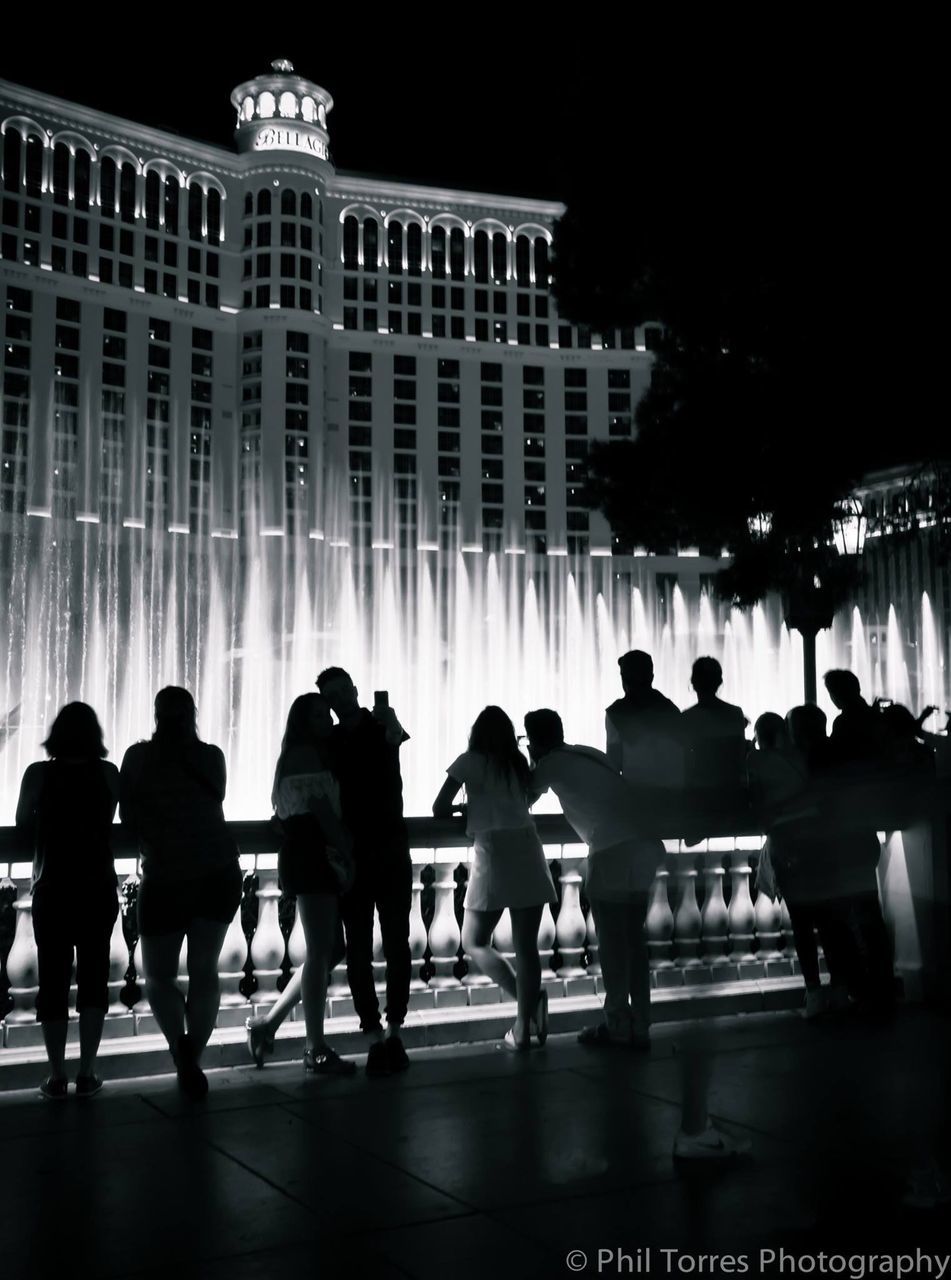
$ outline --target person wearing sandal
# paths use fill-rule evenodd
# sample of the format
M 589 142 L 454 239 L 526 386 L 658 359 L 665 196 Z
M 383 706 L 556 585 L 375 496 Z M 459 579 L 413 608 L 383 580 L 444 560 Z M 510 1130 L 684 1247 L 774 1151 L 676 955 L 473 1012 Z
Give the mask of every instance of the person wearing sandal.
M 501 707 L 487 706 L 472 725 L 468 750 L 447 768 L 447 778 L 433 804 L 434 818 L 451 818 L 454 801 L 464 785 L 467 799 L 467 834 L 474 840 L 474 858 L 467 887 L 462 934 L 462 946 L 482 973 L 497 983 L 507 997 L 517 1000 L 517 1021 L 504 1037 L 505 1047 L 518 1052 L 529 1049 L 533 1033 L 542 1045 L 548 1034 L 547 992 L 542 989 L 537 937 L 544 904 L 556 902 L 556 892 L 528 806 L 536 798 L 530 789 L 530 768 L 518 748 L 512 723 Z M 516 959 L 515 970 L 492 945 L 492 935 L 505 908 L 509 908 Z
M 110 835 L 119 795 L 119 776 L 115 765 L 106 762 L 102 731 L 93 708 L 75 701 L 61 708 L 43 745 L 51 759 L 30 765 L 23 776 L 15 823 L 30 844 L 33 857 L 33 924 L 38 956 L 39 988 L 36 1013 L 41 1024 L 51 1074 L 39 1089 L 47 1099 L 64 1099 L 68 1089 L 65 1061 L 69 991 L 75 949 L 80 1043 L 79 1071 L 75 1083 L 77 1097 L 91 1097 L 103 1087 L 96 1073 L 96 1061 L 107 1007 L 110 941 L 119 906 Z
M 642 836 L 636 795 L 604 754 L 590 747 L 565 745 L 561 717 L 552 709 L 539 709 L 524 716 L 529 753 L 534 764 L 531 787 L 538 796 L 551 789 L 560 802 L 565 817 L 589 848 L 586 891 L 594 914 L 605 993 L 604 1022 L 584 1030 L 578 1037 L 581 1044 L 592 1046 L 620 1046 L 649 1049 L 650 982 L 648 954 L 644 929 L 650 886 L 664 847 L 659 839 Z
M 226 766 L 222 750 L 197 738 L 195 701 L 187 690 L 172 686 L 160 690 L 155 699 L 155 731 L 150 741 L 133 744 L 125 753 L 120 772 L 120 816 L 138 838 L 143 859 L 137 907 L 147 997 L 158 1025 L 168 1043 L 183 1094 L 197 1100 L 207 1095 L 208 1083 L 199 1059 L 215 1026 L 220 998 L 218 963 L 226 932 L 240 906 L 242 882 L 237 845 L 225 822 L 222 806 L 226 788 Z M 180 952 L 187 939 L 188 998 L 184 998 L 178 984 Z
M 306 944 L 306 960 L 283 992 L 274 1015 L 246 1022 L 249 1050 L 260 1067 L 265 1053 L 273 1051 L 275 1030 L 299 996 L 302 1000 L 306 1025 L 305 1072 L 320 1075 L 354 1075 L 357 1065 L 341 1057 L 327 1044 L 324 1034 L 324 1016 L 331 961 L 339 923 L 339 899 L 353 881 L 352 839 L 341 823 L 339 787 L 330 767 L 328 746 L 333 727 L 329 703 L 317 692 L 298 696 L 290 709 L 273 783 L 272 804 L 285 833 L 279 855 L 279 875 L 282 892 L 296 897 Z

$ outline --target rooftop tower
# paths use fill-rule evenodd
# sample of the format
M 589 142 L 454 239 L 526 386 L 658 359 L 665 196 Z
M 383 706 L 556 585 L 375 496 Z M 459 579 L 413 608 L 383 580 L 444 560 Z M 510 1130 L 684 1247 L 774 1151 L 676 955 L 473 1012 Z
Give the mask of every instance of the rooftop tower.
M 230 95 L 237 114 L 235 135 L 238 151 L 250 154 L 280 152 L 309 156 L 332 167 L 326 119 L 332 109 L 333 99 L 325 89 L 295 73 L 293 64 L 284 58 L 271 62 L 271 74 L 262 75 L 238 85 Z

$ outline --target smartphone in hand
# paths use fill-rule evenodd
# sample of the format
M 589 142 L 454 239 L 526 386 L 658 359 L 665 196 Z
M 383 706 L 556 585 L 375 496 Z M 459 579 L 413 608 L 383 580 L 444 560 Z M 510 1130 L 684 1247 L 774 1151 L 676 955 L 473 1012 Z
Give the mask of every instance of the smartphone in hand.
M 374 692 L 374 703 L 373 708 L 375 714 L 389 709 L 388 691 L 384 690 L 378 690 Z

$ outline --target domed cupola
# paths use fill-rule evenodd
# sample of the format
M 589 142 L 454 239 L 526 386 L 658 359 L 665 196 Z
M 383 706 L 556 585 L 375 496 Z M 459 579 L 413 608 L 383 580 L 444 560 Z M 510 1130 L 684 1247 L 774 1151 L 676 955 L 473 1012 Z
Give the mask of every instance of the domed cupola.
M 291 62 L 279 58 L 271 63 L 272 73 L 243 83 L 232 90 L 231 101 L 237 112 L 236 139 L 238 150 L 244 153 L 282 152 L 305 156 L 331 164 L 327 119 L 334 101 L 326 90 L 296 74 Z

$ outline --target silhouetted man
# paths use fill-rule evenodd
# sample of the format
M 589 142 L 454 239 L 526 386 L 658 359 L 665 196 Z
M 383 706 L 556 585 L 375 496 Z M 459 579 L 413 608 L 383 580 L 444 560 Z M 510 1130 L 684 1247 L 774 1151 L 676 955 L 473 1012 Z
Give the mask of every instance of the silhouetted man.
M 679 739 L 680 711 L 673 702 L 653 687 L 653 664 L 651 656 L 644 651 L 631 650 L 618 659 L 624 695 L 606 709 L 606 753 L 609 761 L 631 784 L 653 787 L 677 787 L 683 784 L 683 754 Z
M 745 728 L 748 722 L 741 708 L 720 699 L 717 694 L 723 680 L 721 664 L 713 657 L 699 657 L 692 666 L 691 683 L 697 695 L 698 703 L 682 712 L 680 723 L 686 754 L 686 784 L 692 788 L 717 789 L 726 792 L 743 788 L 745 783 L 745 764 L 747 751 Z
M 895 999 L 892 947 L 881 906 L 877 876 L 880 847 L 875 828 L 867 824 L 866 814 L 869 803 L 879 796 L 884 782 L 885 758 L 881 715 L 862 698 L 859 680 L 850 670 L 832 669 L 823 676 L 826 689 L 840 713 L 834 721 L 829 741 L 829 783 L 828 826 L 833 857 L 841 873 L 849 875 L 848 924 L 864 959 L 863 970 L 853 979 L 852 988 L 864 1009 L 890 1013 Z
M 540 709 L 524 716 L 530 756 L 533 762 L 533 787 L 541 794 L 550 789 L 556 794 L 566 818 L 589 849 L 586 891 L 594 913 L 605 993 L 604 1022 L 584 1030 L 578 1042 L 595 1047 L 615 1045 L 649 1049 L 650 1003 L 649 960 L 644 930 L 649 890 L 664 849 L 661 839 L 641 836 L 637 795 L 600 751 L 584 746 L 565 745 L 561 718 L 551 709 Z
M 409 739 L 390 707 L 370 711 L 359 706 L 357 690 L 346 670 L 333 666 L 321 672 L 316 683 L 339 720 L 331 739 L 334 769 L 339 781 L 343 821 L 353 837 L 356 878 L 353 888 L 340 902 L 346 932 L 348 979 L 362 1030 L 372 1037 L 366 1068 L 369 1075 L 381 1075 L 406 1069 L 410 1063 L 398 1034 L 407 1013 L 411 970 L 409 919 L 412 896 L 412 872 L 407 829 L 404 822 L 399 746 Z M 382 1030 L 372 968 L 374 906 L 379 914 L 386 968 L 386 1038 Z
M 842 669 L 833 669 L 825 673 L 824 682 L 830 698 L 840 713 L 833 722 L 830 738 L 830 754 L 832 762 L 837 765 L 874 765 L 882 759 L 882 737 L 879 713 L 862 698 L 860 682 L 853 672 Z

